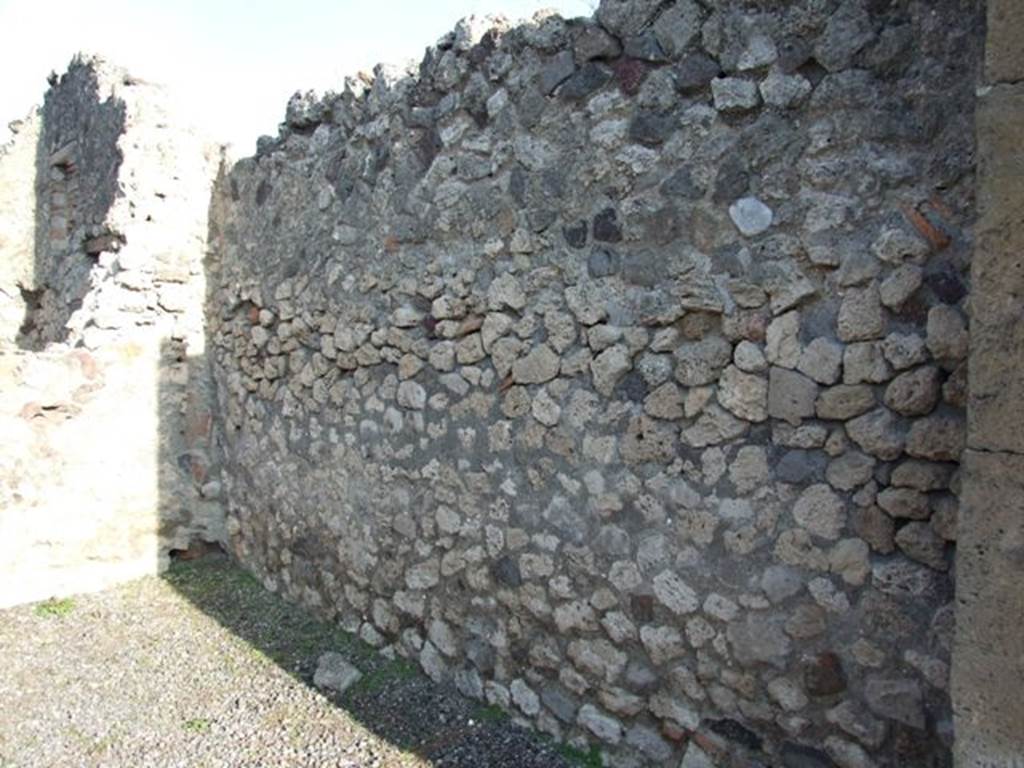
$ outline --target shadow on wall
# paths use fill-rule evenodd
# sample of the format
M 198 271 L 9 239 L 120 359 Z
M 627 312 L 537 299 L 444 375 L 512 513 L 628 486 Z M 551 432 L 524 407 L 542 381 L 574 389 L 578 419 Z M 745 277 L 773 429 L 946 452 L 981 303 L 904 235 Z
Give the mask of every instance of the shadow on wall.
M 318 611 L 281 596 L 231 562 L 234 554 L 224 552 L 228 542 L 193 537 L 159 553 L 160 558 L 170 555 L 170 567 L 164 579 L 194 605 L 303 684 L 315 688 L 359 724 L 403 753 L 401 765 L 418 766 L 548 768 L 599 765 L 598 753 L 558 744 L 512 720 L 499 709 L 465 697 L 451 684 L 438 685 L 428 679 L 414 662 L 380 652 Z M 214 461 L 227 453 L 214 443 L 223 428 L 213 394 L 204 389 L 213 382 L 209 354 L 188 355 L 182 346 L 164 342 L 159 401 L 161 415 L 159 477 L 162 525 L 171 536 L 183 517 L 195 516 L 195 510 L 180 508 L 198 490 L 202 498 L 220 498 L 220 471 L 231 472 Z M 211 245 L 205 261 L 208 311 L 232 317 L 244 307 L 218 307 L 215 296 L 217 252 Z M 286 725 L 280 725 L 280 739 L 291 739 L 307 760 L 319 760 L 318 744 L 302 744 L 306 730 L 289 731 Z M 208 244 L 219 238 L 215 196 L 211 199 Z M 192 398 L 185 406 L 186 418 L 181 418 L 180 382 L 187 378 Z M 225 169 L 222 165 L 214 188 L 224 190 Z M 353 669 L 360 673 L 359 679 L 345 679 Z M 362 757 L 359 744 L 353 744 L 353 755 Z M 335 655 L 332 661 L 321 660 L 327 652 Z
M 96 322 L 87 305 L 94 274 L 109 269 L 122 238 L 108 228 L 107 217 L 116 200 L 123 156 L 117 143 L 125 131 L 126 104 L 114 95 L 102 96 L 97 69 L 75 60 L 59 84 L 54 78 L 45 98 L 35 162 L 35 241 L 30 282 L 20 287 L 26 314 L 18 335 L 19 347 L 37 351 L 52 343 L 79 342 L 90 320 Z

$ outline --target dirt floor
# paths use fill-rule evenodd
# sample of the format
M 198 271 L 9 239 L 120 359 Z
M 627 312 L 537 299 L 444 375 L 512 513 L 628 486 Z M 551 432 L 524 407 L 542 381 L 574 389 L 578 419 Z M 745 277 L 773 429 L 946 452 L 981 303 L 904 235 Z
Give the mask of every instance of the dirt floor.
M 517 727 L 496 710 L 464 698 L 452 689 L 434 685 L 405 660 L 389 661 L 353 637 L 274 596 L 221 555 L 176 564 L 165 577 L 143 579 L 106 592 L 0 611 L 0 768 L 103 766 L 210 768 L 218 767 L 275 768 L 286 766 L 349 768 L 436 766 L 543 768 L 593 765 L 596 756 L 542 741 L 537 735 Z M 326 695 L 311 685 L 318 657 L 326 651 L 340 652 L 365 675 L 343 695 Z

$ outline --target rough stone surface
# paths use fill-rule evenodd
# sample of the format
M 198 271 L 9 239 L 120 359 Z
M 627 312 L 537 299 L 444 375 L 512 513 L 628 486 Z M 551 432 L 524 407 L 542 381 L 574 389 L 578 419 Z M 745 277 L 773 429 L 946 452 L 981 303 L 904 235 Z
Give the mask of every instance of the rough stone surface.
M 965 443 L 967 316 L 982 318 L 968 278 L 975 178 L 972 118 L 981 26 L 978 12 L 952 0 L 887 9 L 861 0 L 761 4 L 603 0 L 595 20 L 539 16 L 529 23 L 466 21 L 424 56 L 418 69 L 351 80 L 337 93 L 293 97 L 278 135 L 260 140 L 257 155 L 223 166 L 213 195 L 195 194 L 187 247 L 160 243 L 134 253 L 135 229 L 71 233 L 86 257 L 50 274 L 30 338 L 45 345 L 72 319 L 71 343 L 91 348 L 129 315 L 170 340 L 157 390 L 184 393 L 195 379 L 201 438 L 182 451 L 171 436 L 159 477 L 189 479 L 165 495 L 179 509 L 164 538 L 211 532 L 266 585 L 359 633 L 361 638 L 575 745 L 597 744 L 609 766 L 700 760 L 688 741 L 716 763 L 824 765 L 851 738 L 881 766 L 947 763 L 950 695 L 931 683 L 948 656 L 954 569 L 941 570 L 957 535 L 949 509 L 965 478 L 954 473 Z M 907 684 L 872 688 L 872 711 L 892 728 L 891 749 L 865 743 L 825 714 L 846 701 L 862 708 L 868 678 Z M 802 690 L 804 664 L 826 651 L 835 653 L 850 687 Z M 142 219 L 160 205 L 114 175 L 82 178 L 78 190 L 121 193 Z M 54 410 L 51 398 L 30 409 L 20 393 L 3 407 L 23 435 Z M 53 242 L 65 240 L 70 183 L 47 191 Z M 222 530 L 197 524 L 196 489 L 228 511 Z M 24 273 L 2 283 L 8 317 L 22 315 Z M 16 226 L 4 261 L 23 273 L 25 230 Z M 897 468 L 909 459 L 950 470 L 946 480 Z M 48 178 L 67 181 L 63 147 L 53 147 Z M 21 222 L 21 202 L 1 197 Z M 164 253 L 192 254 L 167 266 Z
M 340 694 L 346 691 L 363 677 L 362 673 L 339 653 L 329 652 L 320 656 L 317 662 L 317 667 L 314 673 L 313 682 L 315 686 Z

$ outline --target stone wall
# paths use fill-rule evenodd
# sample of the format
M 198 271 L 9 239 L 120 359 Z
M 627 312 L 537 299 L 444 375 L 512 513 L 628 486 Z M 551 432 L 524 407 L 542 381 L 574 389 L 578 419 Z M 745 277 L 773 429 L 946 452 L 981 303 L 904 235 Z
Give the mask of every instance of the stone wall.
M 0 452 L 0 605 L 99 588 L 165 567 L 170 548 L 187 546 L 190 538 L 221 539 L 223 522 L 209 460 L 210 404 L 203 343 L 204 257 L 211 186 L 219 164 L 219 152 L 165 114 L 161 89 L 138 81 L 100 60 L 80 58 L 52 85 L 43 107 L 21 126 L 12 143 L 0 156 L 0 210 L 5 216 L 0 250 L 3 321 L 0 343 L 0 429 L 6 438 Z
M 4 222 L 0 230 L 0 340 L 9 341 L 16 339 L 25 320 L 26 298 L 32 297 L 35 270 L 35 195 L 36 149 L 39 139 L 40 118 L 37 110 L 33 110 L 25 119 L 11 126 L 13 133 L 8 143 L 0 147 L 0 221 Z
M 378 71 L 337 95 L 293 97 L 281 133 L 224 175 L 213 200 L 208 330 L 217 394 L 231 550 L 268 586 L 334 617 L 372 644 L 417 659 L 430 676 L 507 709 L 559 738 L 599 743 L 613 765 L 725 763 L 729 754 L 790 766 L 948 765 L 953 732 L 948 680 L 954 614 L 952 573 L 967 393 L 966 305 L 974 188 L 973 108 L 983 24 L 978 3 L 957 1 L 767 3 L 605 0 L 593 21 L 542 17 L 522 26 L 462 23 L 411 72 Z
M 960 547 L 957 553 L 957 633 L 953 679 L 957 738 L 957 765 L 964 768 L 1017 767 L 1024 765 L 1024 708 L 1020 694 L 1024 673 L 1024 640 L 1020 631 L 1024 605 L 1024 378 L 1024 305 L 1021 298 L 1024 291 L 1024 108 L 1024 6 L 1010 0 L 994 0 L 988 4 L 989 24 L 984 86 L 978 103 L 978 209 L 977 242 L 972 267 L 970 385 L 967 444 L 964 460 Z

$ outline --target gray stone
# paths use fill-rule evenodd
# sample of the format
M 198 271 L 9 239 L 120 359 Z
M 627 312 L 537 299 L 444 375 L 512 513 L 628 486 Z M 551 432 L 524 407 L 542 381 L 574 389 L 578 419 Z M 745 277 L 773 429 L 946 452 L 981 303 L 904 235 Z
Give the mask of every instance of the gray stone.
M 842 255 L 840 268 L 836 274 L 837 283 L 842 287 L 848 287 L 863 284 L 877 277 L 881 271 L 881 264 L 872 255 L 861 250 L 856 250 Z
M 577 61 L 582 64 L 595 59 L 613 59 L 621 53 L 621 46 L 616 38 L 609 34 L 599 27 L 595 26 L 586 26 L 575 40 L 574 49 Z
M 338 694 L 344 693 L 362 678 L 362 673 L 345 659 L 340 653 L 328 652 L 323 654 L 318 658 L 317 667 L 314 673 L 313 682 L 316 687 L 326 689 Z
M 876 463 L 875 459 L 856 451 L 851 451 L 838 457 L 830 463 L 826 472 L 826 478 L 830 485 L 841 491 L 851 491 L 871 480 Z
M 602 0 L 596 12 L 596 19 L 601 25 L 612 34 L 620 38 L 636 34 L 641 30 L 647 27 L 662 5 L 659 0 Z
M 844 501 L 826 484 L 816 484 L 807 488 L 797 500 L 793 508 L 793 516 L 797 523 L 814 535 L 829 540 L 837 539 L 846 522 L 846 513 Z
M 891 412 L 884 408 L 879 408 L 847 422 L 846 429 L 848 436 L 866 453 L 886 461 L 894 460 L 903 452 L 905 441 L 904 432 Z
M 937 534 L 931 525 L 921 522 L 912 522 L 900 527 L 895 536 L 895 545 L 909 557 L 939 571 L 946 571 L 949 567 L 945 557 L 945 540 Z
M 684 399 L 682 391 L 674 382 L 666 382 L 649 394 L 644 401 L 644 412 L 653 417 L 668 420 L 674 420 L 682 418 L 684 414 Z
M 838 768 L 876 768 L 876 764 L 864 749 L 858 745 L 830 735 L 825 741 L 825 750 Z
M 820 384 L 827 385 L 835 384 L 839 380 L 843 355 L 843 350 L 842 346 L 826 339 L 819 338 L 812 341 L 802 352 L 797 367 L 799 371 Z
M 884 400 L 885 404 L 894 411 L 905 416 L 917 416 L 926 415 L 934 409 L 938 402 L 941 391 L 941 380 L 938 368 L 931 366 L 925 366 L 903 373 L 892 380 L 885 391 Z
M 694 741 L 690 741 L 688 745 L 682 762 L 678 768 L 716 768 L 715 764 L 711 759 Z
M 732 347 L 726 340 L 719 337 L 709 337 L 697 342 L 684 343 L 674 352 L 677 363 L 675 374 L 677 380 L 685 386 L 692 387 L 702 386 L 716 381 L 722 369 L 729 364 L 732 356 Z
M 596 279 L 613 276 L 619 273 L 621 266 L 621 258 L 617 252 L 605 247 L 597 247 L 592 250 L 587 263 L 589 275 Z
M 626 654 L 619 650 L 607 640 L 600 639 L 588 640 L 575 640 L 569 644 L 567 654 L 579 670 L 602 680 L 607 684 L 614 683 L 626 666 L 627 658 Z
M 673 747 L 654 729 L 638 724 L 630 728 L 626 735 L 626 743 L 639 751 L 652 760 L 663 763 L 673 756 Z
M 771 227 L 774 216 L 772 210 L 757 198 L 751 197 L 745 197 L 739 199 L 729 207 L 729 214 L 733 222 L 743 235 L 751 237 L 764 233 Z
M 760 99 L 757 84 L 753 81 L 740 78 L 720 77 L 711 81 L 711 85 L 715 108 L 724 112 L 739 112 L 752 110 L 759 106 Z M 758 220 L 763 222 L 763 214 Z M 769 219 L 765 229 L 771 223 Z
M 685 52 L 691 45 L 700 32 L 703 14 L 699 5 L 693 0 L 680 0 L 660 15 L 654 25 L 654 34 L 661 48 L 668 57 L 677 58 Z
M 686 584 L 677 574 L 667 570 L 658 574 L 653 581 L 654 593 L 658 600 L 673 613 L 677 615 L 685 615 L 696 611 L 700 604 L 697 593 Z
M 768 415 L 774 418 L 782 419 L 794 426 L 798 426 L 801 420 L 815 416 L 815 404 L 818 393 L 818 386 L 810 379 L 800 373 L 773 366 L 770 370 L 768 390 Z
M 826 718 L 828 722 L 836 725 L 848 734 L 870 748 L 875 749 L 881 746 L 886 736 L 887 728 L 884 722 L 878 720 L 853 700 L 849 699 L 839 704 L 826 712 Z
M 747 340 L 743 340 L 736 345 L 733 356 L 733 360 L 737 368 L 748 373 L 758 373 L 767 370 L 768 366 L 763 350 L 757 345 Z
M 761 663 L 768 664 L 782 670 L 792 649 L 791 642 L 778 623 L 761 614 L 748 613 L 744 619 L 730 623 L 727 630 L 727 635 L 737 661 L 745 665 Z
M 926 361 L 928 353 L 924 339 L 914 334 L 891 333 L 881 342 L 881 350 L 886 360 L 897 370 L 903 370 Z
M 827 463 L 827 457 L 821 453 L 797 449 L 787 451 L 775 466 L 775 476 L 778 481 L 787 483 L 800 484 L 821 479 Z
M 769 324 L 766 333 L 766 348 L 765 355 L 768 362 L 772 364 L 783 368 L 792 369 L 797 367 L 802 351 L 799 339 L 800 321 L 800 316 L 798 312 L 790 311 L 776 318 Z
M 558 355 L 546 344 L 541 344 L 534 348 L 530 353 L 514 362 L 512 368 L 512 375 L 515 382 L 523 384 L 539 384 L 549 381 L 557 376 L 561 364 Z
M 869 544 L 872 550 L 884 554 L 894 552 L 894 534 L 895 526 L 892 518 L 876 506 L 871 505 L 863 508 L 855 508 L 851 516 L 851 526 L 856 533 Z
M 773 565 L 764 570 L 760 582 L 761 588 L 772 603 L 777 604 L 799 593 L 804 588 L 804 580 L 799 572 L 789 567 Z
M 877 284 L 873 282 L 870 286 L 862 289 L 849 289 L 840 307 L 837 323 L 837 331 L 839 339 L 845 342 L 863 341 L 878 338 L 884 335 L 885 323 L 884 313 Z
M 527 298 L 523 289 L 518 280 L 512 275 L 508 273 L 503 273 L 492 281 L 488 289 L 488 305 L 491 310 L 501 310 L 507 307 L 517 311 L 522 310 L 526 305 Z
M 677 88 L 684 93 L 688 93 L 706 88 L 722 72 L 718 62 L 702 53 L 694 53 L 684 58 L 675 69 Z
M 896 488 L 890 487 L 880 492 L 876 499 L 878 505 L 892 517 L 916 520 L 926 520 L 930 514 L 930 509 L 927 495 L 910 488 Z
M 958 415 L 938 415 L 914 421 L 906 439 L 906 452 L 912 457 L 934 461 L 958 461 L 964 448 L 966 427 L 963 417 Z
M 611 68 L 597 62 L 591 61 L 581 67 L 560 86 L 557 95 L 561 98 L 571 100 L 584 100 L 604 87 L 614 77 Z
M 682 442 L 694 448 L 702 448 L 724 442 L 740 436 L 748 429 L 749 424 L 736 418 L 723 409 L 717 406 L 708 406 L 693 425 L 683 430 L 681 434 Z
M 929 310 L 927 322 L 927 346 L 932 355 L 938 360 L 947 363 L 959 362 L 966 357 L 968 348 L 968 335 L 965 323 L 959 312 L 953 307 L 946 305 L 940 305 Z
M 950 487 L 950 482 L 953 471 L 953 465 L 947 464 L 938 464 L 926 461 L 908 460 L 895 467 L 890 478 L 891 486 L 910 488 L 925 492 L 945 490 Z
M 886 678 L 872 676 L 867 679 L 864 689 L 865 698 L 870 709 L 877 715 L 900 722 L 919 730 L 925 728 L 925 717 L 922 694 L 919 684 L 914 680 Z
M 606 397 L 610 396 L 624 375 L 632 369 L 632 359 L 628 349 L 622 345 L 616 345 L 605 350 L 595 357 L 590 365 L 596 390 Z
M 419 384 L 410 380 L 406 380 L 399 384 L 397 392 L 397 400 L 399 405 L 404 408 L 412 410 L 422 410 L 426 404 L 426 390 Z
M 718 401 L 723 407 L 741 419 L 754 422 L 764 421 L 767 417 L 768 383 L 764 378 L 755 375 L 744 373 L 734 366 L 728 366 L 719 380 Z
M 923 272 L 921 268 L 912 264 L 905 264 L 893 271 L 882 283 L 880 287 L 880 298 L 883 305 L 893 309 L 899 308 L 907 301 L 922 284 Z
M 687 651 L 681 634 L 676 627 L 644 625 L 640 630 L 641 641 L 651 660 L 656 665 L 661 665 L 683 655 Z
M 540 699 L 534 691 L 523 679 L 515 679 L 509 687 L 512 700 L 521 711 L 528 716 L 536 716 L 540 711 Z
M 848 384 L 871 383 L 882 383 L 889 380 L 892 375 L 892 371 L 885 357 L 880 343 L 872 342 L 850 344 L 844 351 L 843 374 L 843 383 Z
M 830 72 L 836 72 L 849 68 L 855 55 L 867 45 L 874 37 L 873 24 L 862 0 L 845 0 L 831 16 L 814 49 L 815 59 Z
M 875 588 L 888 595 L 903 599 L 916 599 L 933 594 L 936 584 L 935 571 L 903 558 L 875 562 L 872 567 L 872 583 Z
M 570 77 L 576 70 L 574 56 L 571 51 L 566 50 L 560 52 L 549 59 L 541 69 L 539 82 L 541 90 L 545 95 L 550 94 L 562 83 Z
M 778 72 L 772 72 L 760 83 L 760 94 L 767 105 L 784 109 L 795 107 L 802 103 L 812 91 L 812 85 L 807 79 L 799 75 L 789 75 Z

